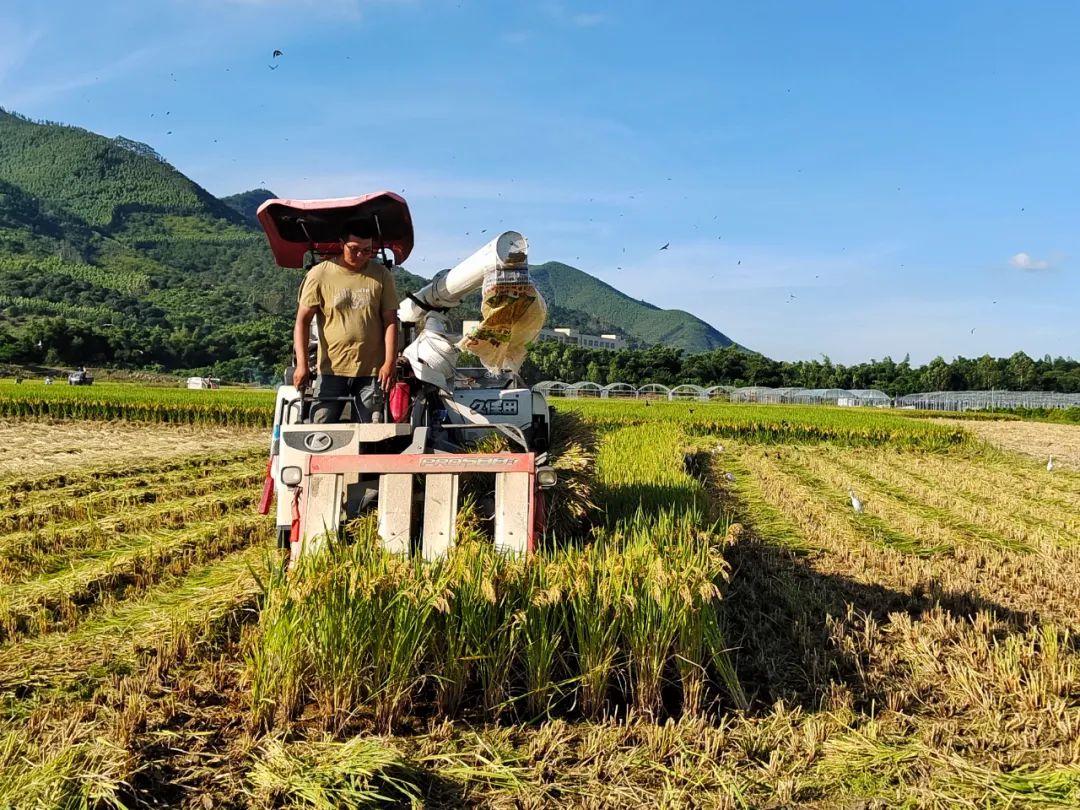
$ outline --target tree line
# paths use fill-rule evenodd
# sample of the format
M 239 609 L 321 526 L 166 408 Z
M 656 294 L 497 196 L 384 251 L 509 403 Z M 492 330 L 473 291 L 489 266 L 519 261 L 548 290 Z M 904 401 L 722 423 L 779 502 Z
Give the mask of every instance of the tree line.
M 1060 392 L 1080 392 L 1080 361 L 1065 357 L 1034 359 L 1019 351 L 1007 358 L 995 358 L 987 355 L 977 358 L 958 357 L 949 362 L 939 356 L 923 366 L 913 366 L 908 355 L 898 362 L 889 357 L 846 366 L 823 355 L 821 360 L 780 361 L 733 347 L 692 354 L 664 346 L 608 352 L 544 340 L 532 346 L 522 374 L 531 385 L 543 380 L 590 381 L 603 385 L 620 381 L 637 387 L 651 382 L 671 386 L 688 383 L 709 387 L 713 385 L 858 389 L 878 389 L 894 397 L 917 392 L 1005 389 L 1018 391 L 1037 390 Z

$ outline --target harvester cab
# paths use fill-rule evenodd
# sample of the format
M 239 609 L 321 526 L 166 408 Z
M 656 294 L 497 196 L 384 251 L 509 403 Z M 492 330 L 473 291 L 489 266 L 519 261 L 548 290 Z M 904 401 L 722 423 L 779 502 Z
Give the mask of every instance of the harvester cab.
M 543 396 L 525 387 L 517 373 L 526 346 L 543 324 L 544 304 L 528 277 L 527 240 L 514 230 L 502 233 L 451 269 L 439 273 L 428 285 L 404 297 L 397 312 L 402 345 L 397 384 L 369 421 L 313 425 L 308 419 L 315 397 L 311 383 L 301 390 L 293 386 L 291 368 L 277 392 L 269 465 L 260 510 L 267 514 L 275 500 L 279 543 L 289 546 L 291 566 L 338 532 L 344 520 L 373 505 L 378 509 L 378 534 L 386 550 L 433 559 L 444 556 L 455 541 L 462 475 L 483 475 L 482 482 L 493 481 L 492 491 L 480 501 L 489 513 L 495 547 L 507 553 L 531 553 L 545 521 L 542 490 L 557 484 L 556 472 L 546 464 L 551 410 Z M 340 252 L 339 234 L 361 222 L 373 234 L 377 252 L 390 268 L 405 261 L 413 247 L 412 221 L 405 199 L 388 191 L 354 198 L 306 201 L 271 199 L 262 204 L 257 212 L 278 265 L 297 269 Z M 447 311 L 481 287 L 485 292 L 482 332 L 459 342 L 479 355 L 488 369 L 458 369 L 459 343 L 450 333 Z M 496 434 L 502 441 L 488 443 L 489 452 L 476 452 L 476 442 Z

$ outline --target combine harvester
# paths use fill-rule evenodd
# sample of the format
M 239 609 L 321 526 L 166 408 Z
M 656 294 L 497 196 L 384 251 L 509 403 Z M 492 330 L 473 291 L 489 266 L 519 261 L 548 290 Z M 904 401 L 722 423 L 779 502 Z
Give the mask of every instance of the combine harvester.
M 462 474 L 494 474 L 494 497 L 485 499 L 496 548 L 507 553 L 531 553 L 544 524 L 544 489 L 557 485 L 557 474 L 547 463 L 551 413 L 544 397 L 525 386 L 517 373 L 527 344 L 542 328 L 546 306 L 529 279 L 526 238 L 514 231 L 506 231 L 402 301 L 397 312 L 405 347 L 398 368 L 398 381 L 387 404 L 372 423 L 311 424 L 306 420 L 315 396 L 311 383 L 301 391 L 291 385 L 292 369 L 277 393 L 270 462 L 260 510 L 266 515 L 276 494 L 278 540 L 290 547 L 290 565 L 337 533 L 342 522 L 376 497 L 379 537 L 388 551 L 434 559 L 445 555 L 454 542 Z M 257 211 L 276 261 L 282 267 L 303 268 L 306 253 L 319 260 L 340 251 L 339 236 L 347 226 L 363 223 L 375 234 L 375 248 L 387 267 L 405 262 L 413 247 L 412 221 L 405 199 L 388 191 L 359 197 L 316 201 L 268 200 Z M 464 378 L 455 365 L 461 349 L 450 339 L 448 311 L 469 294 L 484 288 L 484 320 L 478 332 L 460 342 L 495 372 Z M 510 448 L 504 452 L 469 452 L 476 440 L 498 432 Z

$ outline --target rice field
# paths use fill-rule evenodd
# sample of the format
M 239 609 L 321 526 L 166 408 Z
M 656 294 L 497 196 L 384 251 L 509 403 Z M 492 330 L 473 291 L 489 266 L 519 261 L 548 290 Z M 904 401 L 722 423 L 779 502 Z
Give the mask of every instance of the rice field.
M 446 561 L 430 566 L 385 556 L 376 547 L 370 517 L 352 523 L 343 539 L 289 577 L 282 573 L 268 521 L 256 514 L 266 444 L 224 435 L 259 423 L 260 393 L 170 392 L 124 388 L 49 393 L 47 417 L 17 404 L 5 384 L 0 400 L 12 431 L 116 431 L 118 454 L 44 468 L 11 464 L 0 477 L 0 808 L 465 807 L 1073 807 L 1080 800 L 1080 473 L 1068 468 L 1047 472 L 1044 459 L 986 445 L 962 424 L 843 409 L 684 403 L 557 402 L 561 424 L 575 439 L 562 464 L 582 481 L 571 491 L 579 512 L 531 560 L 509 560 L 491 553 L 474 510 L 463 509 L 460 544 Z M 209 451 L 165 453 L 150 438 L 176 421 Z M 147 442 L 143 456 L 129 452 L 141 430 Z M 861 514 L 851 508 L 849 490 L 863 501 Z

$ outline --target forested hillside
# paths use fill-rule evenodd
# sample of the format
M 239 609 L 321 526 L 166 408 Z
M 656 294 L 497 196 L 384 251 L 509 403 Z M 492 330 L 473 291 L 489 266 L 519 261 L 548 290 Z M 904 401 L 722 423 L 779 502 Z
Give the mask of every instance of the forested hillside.
M 221 198 L 223 202 L 243 217 L 252 226 L 258 226 L 256 215 L 258 207 L 264 202 L 277 196 L 271 190 L 259 188 L 231 195 Z
M 531 268 L 534 281 L 547 299 L 562 307 L 591 314 L 598 319 L 622 326 L 626 333 L 645 345 L 661 344 L 690 352 L 704 351 L 732 345 L 733 341 L 707 323 L 686 312 L 679 310 L 664 310 L 642 301 L 634 299 L 594 277 L 576 268 L 557 262 L 548 262 Z
M 260 192 L 239 195 L 240 212 L 182 176 L 148 146 L 121 139 L 113 140 L 73 127 L 31 121 L 0 111 L 0 362 L 115 365 L 162 369 L 209 369 L 229 379 L 266 380 L 289 352 L 296 294 L 303 272 L 276 268 L 262 234 L 242 211 Z M 397 279 L 402 291 L 415 290 L 424 280 L 405 272 Z

